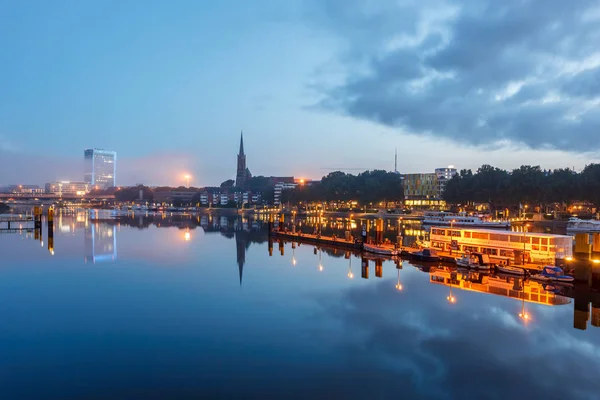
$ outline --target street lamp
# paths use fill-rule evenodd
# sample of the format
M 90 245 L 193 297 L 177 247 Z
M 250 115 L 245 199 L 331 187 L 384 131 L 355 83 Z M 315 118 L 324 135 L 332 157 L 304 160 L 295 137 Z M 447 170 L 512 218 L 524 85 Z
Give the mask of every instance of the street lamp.
M 451 282 L 449 286 L 450 288 L 449 296 L 447 298 L 448 302 L 453 304 L 454 303 L 456 302 L 456 298 L 452 295 L 452 285 Z
M 453 239 L 453 224 L 455 221 L 456 220 L 451 220 L 450 223 L 451 223 L 450 240 L 451 240 L 450 247 L 450 255 L 452 255 Z
M 396 286 L 395 286 L 398 291 L 402 291 L 403 287 L 400 282 L 400 269 L 397 269 L 397 282 Z
M 523 229 L 523 247 L 522 264 L 524 267 L 525 263 L 525 259 L 526 245 L 526 231 L 529 226 L 529 224 L 524 224 Z
M 186 180 L 186 184 L 189 189 L 190 186 L 190 182 L 191 176 L 188 174 L 187 173 L 184 177 Z
M 319 272 L 322 272 L 323 270 L 323 266 L 321 261 L 322 255 L 321 257 L 322 252 L 320 248 L 319 250 Z
M 352 279 L 354 276 L 354 275 L 351 268 L 351 263 L 352 255 L 350 255 L 349 262 L 349 268 L 348 275 L 347 273 L 348 278 Z
M 525 300 L 523 296 L 522 302 L 522 306 L 520 314 L 519 312 L 519 317 L 523 319 L 526 322 L 530 320 L 530 315 L 525 311 L 524 306 Z

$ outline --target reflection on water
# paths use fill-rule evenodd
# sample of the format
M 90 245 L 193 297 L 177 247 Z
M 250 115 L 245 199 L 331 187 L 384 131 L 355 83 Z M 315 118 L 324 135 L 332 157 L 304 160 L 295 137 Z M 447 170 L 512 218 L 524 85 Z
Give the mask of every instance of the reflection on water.
M 596 372 L 600 369 L 600 304 L 596 285 L 553 286 L 513 277 L 459 270 L 443 265 L 424 265 L 363 255 L 350 251 L 268 239 L 265 218 L 233 215 L 134 215 L 90 220 L 88 213 L 59 214 L 52 230 L 0 237 L 0 251 L 4 258 L 0 272 L 0 298 L 5 324 L 0 324 L 0 398 L 226 398 L 255 397 L 268 392 L 275 398 L 398 398 L 483 398 L 594 398 L 598 392 Z M 337 220 L 318 227 L 339 232 L 353 227 L 352 223 Z M 53 237 L 54 257 L 44 247 L 43 238 Z M 391 220 L 388 234 L 395 235 L 402 224 Z M 314 229 L 316 223 L 303 219 L 304 229 Z
M 113 261 L 117 259 L 117 229 L 116 225 L 101 224 L 101 223 L 96 222 L 86 224 L 84 237 L 85 239 L 85 262 L 91 262 L 93 263 L 107 261 Z

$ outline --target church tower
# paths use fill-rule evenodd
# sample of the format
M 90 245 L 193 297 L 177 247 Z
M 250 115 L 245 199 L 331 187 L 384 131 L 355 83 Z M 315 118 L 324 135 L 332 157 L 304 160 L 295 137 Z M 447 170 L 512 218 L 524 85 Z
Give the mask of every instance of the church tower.
M 241 132 L 240 141 L 239 152 L 237 156 L 237 170 L 235 186 L 238 187 L 242 187 L 246 184 L 249 177 L 249 172 L 246 166 L 246 156 L 244 152 L 243 139 L 243 132 Z

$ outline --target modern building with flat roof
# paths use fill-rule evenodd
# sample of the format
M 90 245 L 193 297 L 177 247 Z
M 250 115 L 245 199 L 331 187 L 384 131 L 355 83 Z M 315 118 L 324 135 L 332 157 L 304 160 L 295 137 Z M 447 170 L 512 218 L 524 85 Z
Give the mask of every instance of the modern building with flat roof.
M 55 194 L 61 196 L 61 197 L 65 195 L 72 196 L 82 196 L 90 192 L 91 188 L 90 184 L 86 182 L 57 181 L 53 181 L 55 182 L 46 183 L 45 188 L 46 193 Z
M 84 176 L 84 181 L 91 185 L 92 189 L 106 189 L 116 186 L 116 166 L 117 156 L 115 151 L 99 149 L 85 149 L 84 154 L 85 169 Z

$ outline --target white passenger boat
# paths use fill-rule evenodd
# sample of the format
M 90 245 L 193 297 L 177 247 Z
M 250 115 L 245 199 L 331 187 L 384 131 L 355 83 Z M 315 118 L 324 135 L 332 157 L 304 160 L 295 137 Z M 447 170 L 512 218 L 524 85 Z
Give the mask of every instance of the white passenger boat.
M 427 225 L 446 226 L 460 227 L 469 226 L 485 228 L 506 228 L 510 227 L 510 221 L 506 221 L 486 219 L 479 216 L 471 216 L 464 213 L 434 212 L 425 212 L 424 215 L 423 224 Z
M 573 217 L 568 220 L 567 229 L 567 233 L 589 233 L 600 232 L 600 220 L 584 220 L 577 218 Z
M 469 255 L 464 255 L 460 258 L 457 258 L 456 261 L 457 265 L 461 267 L 471 268 L 475 269 L 488 270 L 490 269 L 492 265 L 487 254 L 477 253 L 472 253 Z
M 528 274 L 527 270 L 521 267 L 505 265 L 498 264 L 500 265 L 496 265 L 496 268 L 499 272 L 507 274 L 522 276 L 524 276 Z
M 394 249 L 381 247 L 364 243 L 363 245 L 363 249 L 368 252 L 378 254 L 389 256 L 396 256 L 398 253 L 398 251 Z

